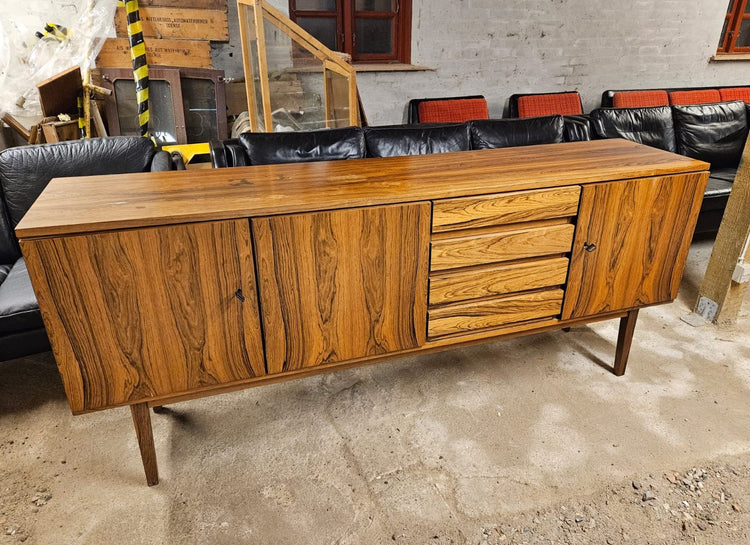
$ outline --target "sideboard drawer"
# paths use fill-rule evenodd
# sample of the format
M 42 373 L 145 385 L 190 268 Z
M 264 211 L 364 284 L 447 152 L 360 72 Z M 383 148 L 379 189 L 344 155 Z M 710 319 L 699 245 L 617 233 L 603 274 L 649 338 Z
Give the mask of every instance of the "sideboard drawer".
M 431 271 L 436 271 L 536 257 L 548 256 L 570 252 L 575 228 L 572 223 L 560 223 L 558 224 L 518 229 L 499 229 L 484 233 L 433 240 L 431 244 Z
M 438 305 L 543 288 L 565 285 L 569 261 L 567 257 L 547 258 L 526 262 L 487 266 L 438 274 L 430 278 L 429 301 L 430 305 Z
M 573 186 L 530 191 L 513 192 L 486 196 L 440 200 L 433 203 L 432 231 L 439 232 L 516 223 L 576 216 L 581 190 L 580 186 Z
M 484 300 L 454 304 L 428 310 L 428 337 L 433 338 L 447 335 L 496 327 L 521 322 L 556 316 L 560 314 L 562 305 L 563 289 L 549 289 Z

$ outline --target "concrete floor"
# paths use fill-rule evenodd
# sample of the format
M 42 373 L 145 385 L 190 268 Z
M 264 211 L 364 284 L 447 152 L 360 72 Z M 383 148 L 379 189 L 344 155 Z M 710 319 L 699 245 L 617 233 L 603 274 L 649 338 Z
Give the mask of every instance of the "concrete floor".
M 694 243 L 679 298 L 675 303 L 641 310 L 626 376 L 618 378 L 601 366 L 612 362 L 618 322 L 614 321 L 422 356 L 178 404 L 152 418 L 162 483 L 152 488 L 146 487 L 129 411 L 121 408 L 72 418 L 50 353 L 0 364 L 0 543 L 239 544 L 426 543 L 439 534 L 457 536 L 452 542 L 478 542 L 481 528 L 515 512 L 544 509 L 567 498 L 584 496 L 640 473 L 655 473 L 729 456 L 750 461 L 750 335 L 747 303 L 736 327 L 692 327 L 679 319 L 689 313 L 710 253 L 711 242 Z

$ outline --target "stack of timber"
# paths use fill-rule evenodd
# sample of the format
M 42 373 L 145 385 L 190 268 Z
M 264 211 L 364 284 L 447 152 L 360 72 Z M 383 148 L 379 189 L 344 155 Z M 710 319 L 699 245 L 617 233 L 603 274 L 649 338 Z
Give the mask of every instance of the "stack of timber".
M 139 0 L 140 13 L 149 65 L 206 68 L 212 68 L 210 41 L 228 41 L 227 0 Z M 98 57 L 97 66 L 116 68 L 131 68 L 130 50 L 127 35 L 126 13 L 124 7 L 118 7 L 115 19 L 117 38 L 107 40 Z

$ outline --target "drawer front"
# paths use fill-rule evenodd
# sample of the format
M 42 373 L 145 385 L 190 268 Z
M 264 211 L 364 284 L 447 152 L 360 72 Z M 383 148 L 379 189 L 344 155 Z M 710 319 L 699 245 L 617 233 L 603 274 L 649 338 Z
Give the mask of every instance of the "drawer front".
M 550 258 L 531 262 L 490 266 L 441 274 L 430 279 L 430 305 L 438 305 L 523 291 L 563 285 L 566 280 L 569 259 L 565 258 Z
M 521 322 L 555 316 L 561 312 L 563 289 L 551 289 L 474 302 L 459 303 L 430 310 L 428 316 L 428 336 L 431 338 L 501 326 Z
M 516 192 L 485 196 L 434 201 L 432 227 L 433 232 L 438 232 L 492 226 L 514 223 L 576 216 L 581 190 L 579 186 Z
M 500 230 L 487 233 L 435 240 L 431 244 L 431 271 L 435 271 L 486 264 L 565 253 L 570 251 L 575 227 L 570 223 L 513 230 Z

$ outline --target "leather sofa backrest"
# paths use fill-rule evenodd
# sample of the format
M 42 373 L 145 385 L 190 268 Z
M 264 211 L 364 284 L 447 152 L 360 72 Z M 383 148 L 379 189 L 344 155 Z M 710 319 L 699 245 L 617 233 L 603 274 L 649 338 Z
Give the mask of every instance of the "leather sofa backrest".
M 363 158 L 365 154 L 364 134 L 360 127 L 348 127 L 337 129 L 326 129 L 310 131 L 270 133 L 244 133 L 239 136 L 239 141 L 249 158 L 249 165 L 256 165 L 307 162 Z
M 543 117 L 479 120 L 469 122 L 469 126 L 472 149 L 488 149 L 563 142 L 564 128 L 564 121 L 561 115 Z
M 146 138 L 136 137 L 109 137 L 9 148 L 0 152 L 0 187 L 10 228 L 15 227 L 51 179 L 63 177 L 114 174 L 148 171 L 156 150 L 152 142 Z M 17 249 L 16 235 L 11 234 L 13 246 Z M 0 242 L 0 248 L 4 247 L 8 242 Z M 0 234 L 2 231 L 2 218 L 0 218 Z
M 671 108 L 667 106 L 660 106 L 656 107 L 632 108 L 596 108 L 589 114 L 590 122 L 595 137 L 600 139 L 621 138 L 673 152 L 677 151 L 675 132 Z
M 708 104 L 673 106 L 673 115 L 677 139 L 677 150 L 680 154 L 709 162 L 713 168 L 738 165 L 748 134 L 747 112 L 745 104 L 741 101 Z
M 460 151 L 469 151 L 470 145 L 468 126 L 464 123 L 458 124 L 432 125 L 409 125 L 374 127 L 364 129 L 367 157 L 385 157 L 419 155 Z

